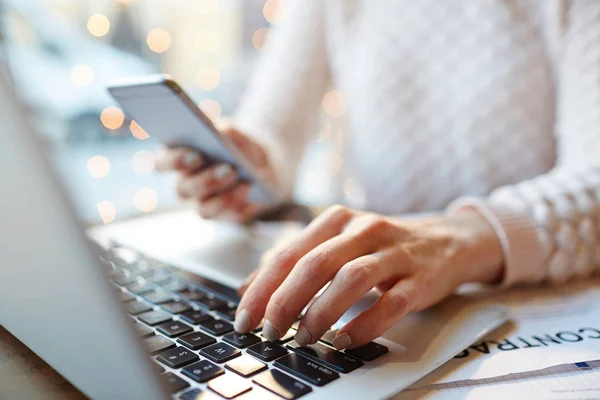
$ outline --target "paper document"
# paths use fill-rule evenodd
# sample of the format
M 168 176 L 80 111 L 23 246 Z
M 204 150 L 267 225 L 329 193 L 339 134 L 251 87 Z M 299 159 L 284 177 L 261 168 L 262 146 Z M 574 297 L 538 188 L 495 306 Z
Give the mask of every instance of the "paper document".
M 435 384 L 417 389 L 409 389 L 396 396 L 393 400 L 424 399 L 494 399 L 498 398 L 529 399 L 574 399 L 593 399 L 600 398 L 600 360 L 582 362 L 551 367 L 546 369 L 478 380 L 469 380 L 447 383 Z
M 482 341 L 471 346 L 460 353 L 453 359 L 415 384 L 421 386 L 428 384 L 487 378 L 521 372 L 538 370 L 552 366 L 577 362 L 592 359 L 600 359 L 600 279 L 594 278 L 584 282 L 577 282 L 566 286 L 512 290 L 507 292 L 487 294 L 485 298 L 507 305 L 513 313 L 512 321 L 493 332 Z

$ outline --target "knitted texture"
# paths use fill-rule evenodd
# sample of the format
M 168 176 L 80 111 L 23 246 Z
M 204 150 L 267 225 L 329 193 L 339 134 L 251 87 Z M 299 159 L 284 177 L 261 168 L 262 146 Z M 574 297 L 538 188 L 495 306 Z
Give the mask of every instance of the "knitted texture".
M 491 222 L 502 239 L 505 253 L 505 283 L 563 281 L 573 276 L 587 276 L 600 266 L 600 1 L 518 0 L 286 0 L 285 20 L 273 30 L 236 117 L 238 127 L 266 145 L 275 166 L 281 188 L 289 194 L 303 149 L 314 133 L 321 100 L 330 80 L 346 99 L 348 132 L 343 156 L 346 173 L 364 194 L 361 206 L 380 213 L 395 214 L 443 209 L 455 199 L 459 199 L 451 208 L 475 207 Z

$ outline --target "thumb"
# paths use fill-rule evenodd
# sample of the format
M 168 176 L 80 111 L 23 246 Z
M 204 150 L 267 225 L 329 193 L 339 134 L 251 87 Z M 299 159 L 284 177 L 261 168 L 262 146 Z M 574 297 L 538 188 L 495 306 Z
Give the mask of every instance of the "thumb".
M 248 160 L 257 167 L 260 168 L 264 167 L 266 163 L 266 158 L 264 150 L 261 145 L 245 134 L 241 132 L 231 125 L 228 125 L 219 131 L 228 139 L 229 139 Z

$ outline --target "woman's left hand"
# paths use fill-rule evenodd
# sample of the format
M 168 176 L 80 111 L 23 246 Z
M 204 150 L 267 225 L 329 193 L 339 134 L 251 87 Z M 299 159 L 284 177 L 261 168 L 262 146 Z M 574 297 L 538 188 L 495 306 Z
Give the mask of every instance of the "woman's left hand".
M 397 218 L 355 211 L 341 206 L 334 206 L 317 218 L 290 243 L 269 253 L 260 268 L 240 290 L 242 297 L 236 316 L 235 327 L 238 332 L 247 332 L 255 328 L 264 317 L 263 335 L 272 342 L 285 334 L 303 310 L 323 287 L 332 282 L 310 306 L 301 321 L 295 340 L 301 345 L 315 343 L 353 304 L 374 287 L 382 293 L 372 307 L 363 312 L 338 331 L 333 343 L 337 349 L 358 347 L 380 336 L 409 312 L 425 309 L 449 295 L 460 285 L 467 282 L 490 282 L 500 279 L 502 272 L 502 248 L 492 227 L 476 211 L 464 211 L 456 214 L 426 219 L 405 221 Z

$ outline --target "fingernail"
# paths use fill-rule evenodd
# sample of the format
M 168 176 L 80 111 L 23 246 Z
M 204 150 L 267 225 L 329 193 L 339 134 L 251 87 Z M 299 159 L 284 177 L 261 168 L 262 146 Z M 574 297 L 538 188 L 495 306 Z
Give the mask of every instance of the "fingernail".
M 344 333 L 344 334 L 338 336 L 334 339 L 332 343 L 335 348 L 339 350 L 342 350 L 348 348 L 352 343 L 350 338 L 348 334 Z
M 269 320 L 266 320 L 263 327 L 263 335 L 267 340 L 272 342 L 277 340 L 281 337 L 279 331 L 271 324 Z
M 213 173 L 215 178 L 219 180 L 221 180 L 225 178 L 233 172 L 233 168 L 228 164 L 222 164 L 215 168 L 214 172 Z
M 301 326 L 300 326 L 294 338 L 294 339 L 298 345 L 302 347 L 307 345 L 312 341 L 312 337 L 310 333 L 305 327 Z
M 183 158 L 183 164 L 188 167 L 196 165 L 200 160 L 201 158 L 199 154 L 195 152 L 189 151 L 191 152 L 186 153 Z
M 247 312 L 244 308 L 238 315 L 235 319 L 234 326 L 235 331 L 239 333 L 247 333 L 249 330 L 250 326 L 250 320 Z

